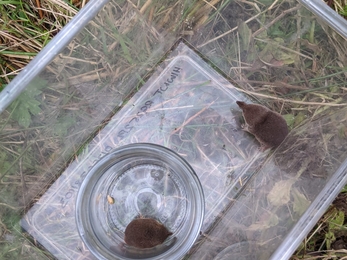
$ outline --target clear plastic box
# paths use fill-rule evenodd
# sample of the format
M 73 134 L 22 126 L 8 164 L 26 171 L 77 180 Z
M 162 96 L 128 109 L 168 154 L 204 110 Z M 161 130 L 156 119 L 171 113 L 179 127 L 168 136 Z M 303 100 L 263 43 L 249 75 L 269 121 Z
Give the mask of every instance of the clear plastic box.
M 115 148 L 125 144 L 145 141 L 160 144 L 176 151 L 188 161 L 197 173 L 203 186 L 206 200 L 205 220 L 200 238 L 187 255 L 191 259 L 232 259 L 229 255 L 249 255 L 248 259 L 288 259 L 330 204 L 347 181 L 346 168 L 347 151 L 343 145 L 346 139 L 346 106 L 343 85 L 347 76 L 345 70 L 347 62 L 342 55 L 346 41 L 326 27 L 327 22 L 317 19 L 300 3 L 295 1 L 267 2 L 174 1 L 165 4 L 153 1 L 91 1 L 0 94 L 2 162 L 0 190 L 1 222 L 12 227 L 11 232 L 5 230 L 2 239 L 13 248 L 2 247 L 3 256 L 20 258 L 52 259 L 51 253 L 58 259 L 94 259 L 79 238 L 74 220 L 74 202 L 79 186 L 92 165 Z M 235 100 L 261 103 L 284 115 L 292 129 L 284 142 L 274 151 L 262 153 L 257 150 L 258 144 L 253 137 L 240 130 L 242 116 Z M 326 58 L 318 55 L 327 42 L 334 44 L 329 51 L 333 61 L 326 64 Z M 308 99 L 297 99 L 305 93 L 312 93 Z M 323 93 L 327 88 L 330 95 Z
M 337 12 L 327 5 L 325 1 L 317 0 L 301 0 L 302 3 L 310 10 L 317 15 L 318 18 L 321 19 L 330 26 L 337 32 L 343 36 L 343 37 L 347 38 L 347 23 L 345 19 L 339 14 Z

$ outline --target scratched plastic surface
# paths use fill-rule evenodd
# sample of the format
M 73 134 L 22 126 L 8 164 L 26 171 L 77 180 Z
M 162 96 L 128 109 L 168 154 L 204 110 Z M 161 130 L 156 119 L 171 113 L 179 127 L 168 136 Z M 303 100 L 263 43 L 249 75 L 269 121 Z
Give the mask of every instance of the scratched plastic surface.
M 91 167 L 103 156 L 111 152 L 115 148 L 129 143 L 148 142 L 163 145 L 174 150 L 187 160 L 195 170 L 202 184 L 205 197 L 205 218 L 202 231 L 207 232 L 222 213 L 236 197 L 242 189 L 242 185 L 253 174 L 263 157 L 257 150 L 258 143 L 240 128 L 241 111 L 235 105 L 236 100 L 248 100 L 236 88 L 219 75 L 198 56 L 184 44 L 180 43 L 176 49 L 157 70 L 141 89 L 94 139 L 86 149 L 87 153 L 78 157 L 67 169 L 23 219 L 22 226 L 59 259 L 94 259 L 83 245 L 78 235 L 75 223 L 75 201 L 78 188 Z

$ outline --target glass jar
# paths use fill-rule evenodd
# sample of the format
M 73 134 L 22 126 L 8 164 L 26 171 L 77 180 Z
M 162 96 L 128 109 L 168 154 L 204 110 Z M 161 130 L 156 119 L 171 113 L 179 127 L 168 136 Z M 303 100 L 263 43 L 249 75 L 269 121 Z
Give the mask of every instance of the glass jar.
M 187 253 L 198 237 L 204 217 L 204 194 L 199 180 L 192 167 L 180 156 L 172 150 L 155 144 L 143 143 L 136 143 L 120 147 L 97 162 L 87 175 L 79 190 L 76 203 L 76 218 L 78 231 L 84 243 L 98 259 L 180 259 Z M 156 219 L 166 227 L 172 234 L 162 244 L 152 248 L 146 249 L 135 248 L 127 245 L 124 241 L 124 230 L 133 219 L 140 217 Z

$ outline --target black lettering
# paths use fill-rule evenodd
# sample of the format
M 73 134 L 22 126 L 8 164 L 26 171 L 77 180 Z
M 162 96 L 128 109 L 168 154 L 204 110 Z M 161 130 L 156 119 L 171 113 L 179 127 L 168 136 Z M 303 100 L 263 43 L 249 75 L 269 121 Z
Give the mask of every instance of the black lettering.
M 176 68 L 172 71 L 179 73 L 180 73 L 181 68 L 177 67 L 174 67 Z
M 167 90 L 168 88 L 167 86 L 164 90 L 163 87 L 160 87 L 160 90 L 164 91 L 163 92 Z
M 71 187 L 75 189 L 78 189 L 81 183 L 78 179 L 77 181 L 75 181 Z
M 121 130 L 118 134 L 117 136 L 121 138 L 123 138 L 126 133 L 124 130 Z
M 67 201 L 64 200 L 64 198 L 61 198 L 60 201 L 62 208 L 63 208 L 67 205 Z
M 138 112 L 137 115 L 138 118 L 140 118 L 145 114 L 142 112 Z
M 147 108 L 151 107 L 152 103 L 153 105 L 153 101 L 148 101 L 144 103 L 146 104 L 145 105 L 149 107 Z
M 153 95 L 154 97 L 157 93 L 161 94 L 162 94 L 162 93 L 159 89 L 155 91 Z
M 128 124 L 127 124 L 124 129 L 125 129 L 128 134 L 133 128 L 133 127 Z
M 133 118 L 129 121 L 128 125 L 130 125 L 133 120 L 135 120 L 137 122 L 140 120 L 136 117 L 135 117 Z
M 85 171 L 81 174 L 81 178 L 83 178 L 87 175 L 87 171 Z
M 98 161 L 98 159 L 94 159 L 96 160 L 92 161 L 92 166 L 94 166 Z
M 70 191 L 66 193 L 65 196 L 66 199 L 70 199 L 72 197 L 73 193 Z

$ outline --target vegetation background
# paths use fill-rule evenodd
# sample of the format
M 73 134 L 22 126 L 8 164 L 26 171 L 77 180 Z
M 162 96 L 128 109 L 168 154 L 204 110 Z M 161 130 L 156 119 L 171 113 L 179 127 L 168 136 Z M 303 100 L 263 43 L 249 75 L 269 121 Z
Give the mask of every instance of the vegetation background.
M 37 0 L 0 0 L 0 92 L 30 61 L 70 20 L 82 7 L 86 5 L 87 0 L 73 0 L 69 1 L 55 0 L 49 0 L 45 1 Z M 303 242 L 299 249 L 292 257 L 292 259 L 347 259 L 347 226 L 346 222 L 347 208 L 347 189 L 343 189 L 335 201 Z M 4 246 L 7 242 L 1 241 L 4 236 L 10 236 L 11 229 L 17 220 L 2 219 L 0 222 L 0 242 L 3 252 L 0 252 L 0 259 L 8 259 L 4 256 L 12 250 L 16 250 L 15 246 L 24 246 L 19 244 L 15 245 Z M 347 9 L 346 0 L 327 0 L 326 3 L 343 17 L 347 18 Z M 36 104 L 28 104 L 33 114 L 37 108 Z M 20 122 L 25 125 L 25 121 Z M 27 259 L 31 259 L 29 255 Z

